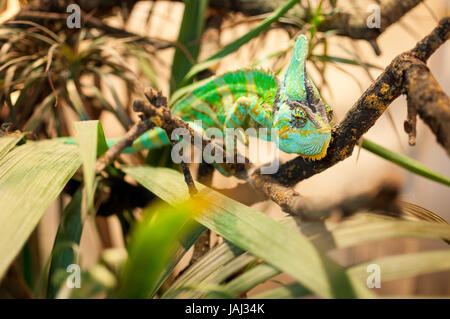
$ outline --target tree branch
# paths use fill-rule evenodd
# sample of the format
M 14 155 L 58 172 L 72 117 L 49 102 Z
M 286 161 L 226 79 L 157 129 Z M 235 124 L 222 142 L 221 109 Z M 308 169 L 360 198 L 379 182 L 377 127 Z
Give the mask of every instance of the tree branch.
M 380 28 L 368 28 L 367 24 L 367 20 L 371 12 L 364 11 L 359 14 L 355 14 L 347 12 L 343 12 L 339 11 L 334 15 L 327 16 L 323 22 L 319 27 L 320 31 L 336 30 L 338 35 L 341 35 L 349 37 L 353 39 L 364 39 L 369 41 L 373 41 L 391 25 L 401 19 L 400 18 L 424 0 L 382 0 L 379 1 L 380 13 Z
M 439 84 L 430 72 L 427 66 L 421 61 L 417 59 L 405 72 L 405 93 L 407 96 L 409 114 L 407 123 L 411 125 L 411 130 L 414 134 L 416 130 L 415 125 L 416 121 L 415 116 L 417 113 L 430 128 L 436 136 L 438 143 L 442 145 L 450 157 L 450 99 L 443 91 Z
M 369 41 L 373 41 L 392 24 L 396 22 L 404 15 L 424 0 L 382 0 L 378 2 L 380 7 L 381 21 L 381 28 L 367 28 L 367 19 L 371 13 L 365 11 L 358 14 L 351 13 L 338 8 L 335 14 L 327 15 L 319 27 L 319 31 L 325 32 L 331 30 L 336 30 L 337 34 L 355 39 L 364 39 Z M 286 1 L 284 0 L 210 0 L 210 5 L 213 7 L 235 11 L 248 15 L 257 15 L 272 12 Z M 286 17 L 298 21 L 306 21 L 308 18 L 308 11 L 302 5 L 297 5 L 286 14 Z

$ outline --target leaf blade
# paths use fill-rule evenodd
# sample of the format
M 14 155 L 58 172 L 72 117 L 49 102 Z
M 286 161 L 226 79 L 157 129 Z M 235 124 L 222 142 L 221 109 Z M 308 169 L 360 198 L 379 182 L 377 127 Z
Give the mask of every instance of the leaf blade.
M 2 276 L 10 263 L 20 250 L 28 237 L 46 210 L 57 197 L 67 182 L 75 172 L 82 162 L 75 147 L 52 141 L 43 141 L 41 142 L 30 142 L 14 149 L 5 156 L 0 162 L 0 200 L 2 207 L 0 214 L 0 277 Z

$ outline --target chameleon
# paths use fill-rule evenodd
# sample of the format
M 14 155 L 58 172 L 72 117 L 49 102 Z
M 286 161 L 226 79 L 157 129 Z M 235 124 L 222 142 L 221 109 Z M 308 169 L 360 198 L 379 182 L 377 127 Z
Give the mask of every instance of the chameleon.
M 299 35 L 296 40 L 292 56 L 283 77 L 279 81 L 275 75 L 268 71 L 255 69 L 233 71 L 217 76 L 208 82 L 194 90 L 180 100 L 172 107 L 171 112 L 192 125 L 195 120 L 201 120 L 202 127 L 197 129 L 203 130 L 214 127 L 223 130 L 230 128 L 258 128 L 277 129 L 277 147 L 284 152 L 297 154 L 305 159 L 318 160 L 325 156 L 331 139 L 331 123 L 333 115 L 333 109 L 324 103 L 317 88 L 307 73 L 305 65 L 308 51 L 308 39 L 303 35 Z M 163 129 L 156 127 L 140 136 L 125 152 L 137 152 L 147 149 L 152 149 L 170 144 L 169 140 Z M 267 135 L 261 138 L 268 140 L 275 140 L 274 136 Z M 113 145 L 118 139 L 110 139 L 107 144 Z

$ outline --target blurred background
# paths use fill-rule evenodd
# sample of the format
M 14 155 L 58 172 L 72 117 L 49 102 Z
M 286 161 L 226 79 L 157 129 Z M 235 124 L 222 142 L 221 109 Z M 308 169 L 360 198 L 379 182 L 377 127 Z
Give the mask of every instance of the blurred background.
M 351 157 L 323 172 L 299 183 L 295 188 L 304 196 L 328 200 L 342 197 L 369 188 L 385 177 L 393 177 L 402 180 L 401 199 L 426 208 L 450 222 L 450 188 L 413 174 L 364 150 L 355 150 Z M 330 55 L 354 59 L 350 52 L 356 52 L 364 61 L 384 68 L 395 56 L 411 48 L 435 27 L 441 17 L 448 16 L 450 11 L 450 0 L 427 0 L 408 13 L 398 22 L 390 27 L 377 39 L 382 55 L 377 56 L 367 41 L 356 41 L 341 37 L 331 37 L 328 42 Z M 434 135 L 422 121 L 418 120 L 416 147 L 410 147 L 402 126 L 406 116 L 406 99 L 400 96 L 388 109 L 393 121 L 386 112 L 365 136 L 389 149 L 411 157 L 446 176 L 450 176 L 450 163 L 447 154 L 436 142 Z M 131 32 L 153 38 L 176 41 L 185 5 L 181 2 L 163 1 L 139 1 L 126 19 L 119 13 L 106 18 L 109 25 L 124 28 Z M 370 74 L 358 66 L 342 65 L 340 70 L 331 65 L 326 68 L 325 77 L 328 85 L 325 86 L 315 68 L 308 64 L 307 69 L 315 81 L 321 88 L 322 95 L 334 109 L 337 123 L 341 119 L 363 92 L 382 71 L 370 69 Z M 289 47 L 289 36 L 285 31 L 273 28 L 221 61 L 214 71 L 219 74 L 228 71 L 247 67 L 262 58 L 261 67 L 272 70 L 281 68 L 289 57 L 266 59 L 269 55 Z M 378 257 L 437 248 L 445 249 L 447 245 L 443 242 L 414 239 L 397 239 L 388 241 L 377 242 L 343 250 L 333 256 L 343 265 L 350 265 L 370 260 Z M 259 23 L 241 14 L 213 12 L 208 11 L 208 26 L 219 24 L 220 28 L 209 27 L 202 40 L 199 57 L 200 61 L 216 52 L 221 47 L 244 34 Z M 96 263 L 101 249 L 108 247 L 124 247 L 119 223 L 116 216 L 92 218 L 84 229 L 81 241 L 81 267 L 88 267 Z M 450 271 L 382 283 L 381 294 L 416 295 L 450 295 Z M 173 58 L 174 48 L 157 51 L 151 56 L 152 76 L 142 80 L 143 86 L 153 86 L 167 94 L 170 90 L 171 62 Z M 59 203 L 55 203 L 46 214 L 34 235 L 41 251 L 40 258 L 42 266 L 47 263 L 59 223 Z M 446 93 L 450 95 L 450 43 L 446 42 L 429 60 L 428 66 Z M 104 112 L 99 115 L 107 138 L 118 137 L 124 134 L 125 130 L 111 113 Z M 273 217 L 279 217 L 284 215 L 280 208 L 269 200 L 252 205 L 252 207 Z M 215 172 L 213 186 L 220 189 L 235 187 L 240 181 L 234 178 L 227 178 Z M 112 81 L 124 106 L 131 100 L 125 82 L 115 78 Z M 369 1 L 343 1 L 339 5 L 358 12 L 364 11 Z M 277 284 L 272 281 L 256 288 L 251 294 L 260 292 Z M 127 61 L 130 67 L 138 74 L 140 65 L 134 61 Z M 115 97 L 105 90 L 105 96 L 113 105 Z M 282 275 L 275 279 L 286 283 L 290 281 L 289 277 Z M 15 1 L 7 1 L 11 4 L 8 9 L 13 11 Z M 282 161 L 292 158 L 285 154 Z M 69 125 L 68 130 L 73 136 L 73 129 Z M 321 51 L 320 44 L 315 50 Z M 188 262 L 189 254 L 183 261 Z

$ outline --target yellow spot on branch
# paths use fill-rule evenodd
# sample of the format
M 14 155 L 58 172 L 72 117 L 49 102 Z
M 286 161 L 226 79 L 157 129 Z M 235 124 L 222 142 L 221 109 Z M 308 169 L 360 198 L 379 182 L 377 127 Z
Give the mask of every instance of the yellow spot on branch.
M 382 86 L 381 90 L 380 91 L 383 95 L 387 95 L 385 94 L 387 93 L 389 89 L 389 85 L 387 83 L 383 83 Z
M 367 96 L 365 100 L 365 103 L 368 107 L 373 108 L 378 108 L 379 104 L 380 103 L 378 97 L 374 94 L 370 94 L 372 95 Z
M 347 145 L 340 151 L 339 152 L 339 156 L 341 159 L 345 159 L 347 156 L 349 151 L 349 147 L 351 146 Z

